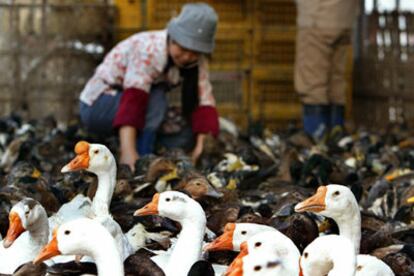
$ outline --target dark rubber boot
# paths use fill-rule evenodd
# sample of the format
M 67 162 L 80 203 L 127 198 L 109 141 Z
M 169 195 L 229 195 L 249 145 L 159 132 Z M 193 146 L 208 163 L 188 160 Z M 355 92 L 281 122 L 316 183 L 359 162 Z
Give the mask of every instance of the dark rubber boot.
M 320 139 L 324 135 L 328 128 L 330 124 L 330 114 L 328 105 L 303 105 L 303 127 L 306 133 L 315 138 Z

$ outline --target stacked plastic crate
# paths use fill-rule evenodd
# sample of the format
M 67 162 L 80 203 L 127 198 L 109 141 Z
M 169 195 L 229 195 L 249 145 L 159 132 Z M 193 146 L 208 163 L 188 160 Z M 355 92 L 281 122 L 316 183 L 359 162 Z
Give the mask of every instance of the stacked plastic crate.
M 254 15 L 253 30 L 254 42 L 253 55 L 254 59 L 253 68 L 253 82 L 252 113 L 254 118 L 263 121 L 269 126 L 276 128 L 280 128 L 285 127 L 288 122 L 295 122 L 299 120 L 300 116 L 300 107 L 297 95 L 294 90 L 293 75 L 295 52 L 296 20 L 296 8 L 294 0 L 258 0 L 254 2 Z
M 117 9 L 116 32 L 117 36 L 116 39 L 119 41 L 124 39 L 132 35 L 137 32 L 141 31 L 145 28 L 144 23 L 144 16 L 145 18 L 144 8 L 145 6 L 143 0 L 115 0 L 115 2 Z

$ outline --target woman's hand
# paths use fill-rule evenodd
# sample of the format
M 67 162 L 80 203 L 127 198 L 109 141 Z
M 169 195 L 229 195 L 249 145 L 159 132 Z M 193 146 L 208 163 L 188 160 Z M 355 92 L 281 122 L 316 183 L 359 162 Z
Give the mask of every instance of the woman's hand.
M 125 164 L 129 166 L 132 172 L 136 171 L 135 170 L 135 164 L 139 157 L 138 153 L 134 150 L 126 151 L 122 151 L 121 149 L 120 157 L 120 161 L 119 159 L 120 164 Z
M 196 164 L 203 151 L 204 146 L 204 142 L 206 135 L 204 134 L 198 134 L 196 140 L 196 144 L 192 152 L 191 157 L 193 164 Z
M 130 126 L 123 126 L 119 129 L 120 145 L 120 158 L 119 163 L 121 164 L 125 164 L 129 166 L 132 172 L 136 171 L 135 170 L 135 163 L 139 158 L 138 151 L 137 153 L 136 146 L 136 130 L 134 127 Z

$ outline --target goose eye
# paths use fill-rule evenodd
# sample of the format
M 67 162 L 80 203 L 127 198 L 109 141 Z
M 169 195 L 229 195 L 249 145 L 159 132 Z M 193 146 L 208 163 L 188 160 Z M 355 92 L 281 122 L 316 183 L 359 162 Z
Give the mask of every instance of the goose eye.
M 306 251 L 304 254 L 305 259 L 306 258 L 308 257 L 308 253 Z
M 171 199 L 170 198 L 166 198 L 166 200 L 168 203 Z
M 196 186 L 200 186 L 201 185 L 198 181 L 196 184 Z
M 94 150 L 94 154 L 98 154 L 99 152 L 98 148 L 97 150 Z
M 70 230 L 65 230 L 64 234 L 67 235 L 69 235 L 71 233 Z
M 338 191 L 336 191 L 332 194 L 335 196 L 339 196 L 340 194 L 340 192 Z
M 254 269 L 256 271 L 260 271 L 261 270 L 261 266 L 255 266 Z
M 246 235 L 247 233 L 247 231 L 241 231 L 242 236 L 243 235 Z
M 255 247 L 260 247 L 262 243 L 260 242 L 256 242 L 255 245 Z

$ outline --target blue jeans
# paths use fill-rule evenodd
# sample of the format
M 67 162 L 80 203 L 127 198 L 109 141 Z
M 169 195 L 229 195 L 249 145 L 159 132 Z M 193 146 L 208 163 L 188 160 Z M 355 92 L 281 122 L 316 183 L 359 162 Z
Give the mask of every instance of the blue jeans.
M 194 137 L 190 127 L 186 128 L 178 134 L 172 135 L 159 135 L 157 138 L 157 131 L 163 121 L 168 108 L 168 104 L 166 94 L 168 88 L 164 85 L 153 85 L 150 92 L 145 121 L 145 125 L 143 129 L 138 135 L 137 147 L 139 155 L 145 155 L 153 152 L 156 141 L 167 148 L 182 148 L 188 151 L 194 144 Z M 80 115 L 82 123 L 88 131 L 100 135 L 112 135 L 116 133 L 112 127 L 112 122 L 115 117 L 121 99 L 122 93 L 117 93 L 115 96 L 103 94 L 90 106 L 80 101 Z

